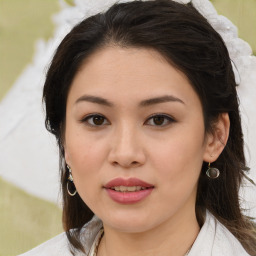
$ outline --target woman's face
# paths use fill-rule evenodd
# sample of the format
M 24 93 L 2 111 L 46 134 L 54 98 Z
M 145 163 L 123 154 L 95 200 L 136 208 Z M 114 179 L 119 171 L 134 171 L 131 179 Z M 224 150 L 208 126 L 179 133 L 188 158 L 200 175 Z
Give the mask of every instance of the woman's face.
M 91 56 L 83 65 L 77 73 L 72 83 L 67 102 L 65 136 L 65 156 L 67 164 L 71 167 L 75 185 L 80 197 L 97 216 L 102 219 L 105 225 L 126 232 L 142 232 L 172 220 L 182 218 L 187 214 L 195 211 L 195 204 L 197 185 L 202 163 L 207 153 L 207 139 L 205 135 L 202 109 L 200 101 L 185 75 L 166 62 L 159 53 L 153 50 L 133 48 L 121 48 L 112 46 L 102 49 Z

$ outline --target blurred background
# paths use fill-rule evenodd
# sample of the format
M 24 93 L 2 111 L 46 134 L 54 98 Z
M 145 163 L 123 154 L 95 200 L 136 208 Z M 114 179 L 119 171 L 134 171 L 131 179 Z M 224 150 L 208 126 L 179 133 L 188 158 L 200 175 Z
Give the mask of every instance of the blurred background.
M 0 0 L 0 124 L 2 121 L 0 132 L 0 256 L 10 256 L 19 254 L 30 249 L 61 232 L 62 232 L 61 219 L 61 202 L 58 195 L 58 153 L 53 138 L 43 130 L 44 119 L 35 115 L 36 111 L 42 111 L 41 100 L 41 88 L 45 71 L 53 51 L 57 44 L 58 40 L 52 40 L 56 34 L 56 27 L 61 20 L 61 16 L 57 19 L 53 15 L 59 12 L 63 6 L 73 6 L 73 1 L 55 0 Z M 238 28 L 239 36 L 250 44 L 255 56 L 256 50 L 256 0 L 211 0 L 218 12 L 229 18 Z M 43 156 L 50 152 L 54 159 L 43 158 L 37 159 L 31 159 L 31 152 L 38 151 Z M 25 124 L 34 122 L 35 127 L 31 131 Z M 44 140 L 48 138 L 51 143 L 50 147 L 45 147 Z M 39 87 L 33 88 L 34 81 L 38 81 Z M 24 147 L 29 138 L 32 144 Z M 58 31 L 64 35 L 67 31 Z M 11 173 L 8 166 L 13 166 Z M 44 64 L 43 73 L 40 68 Z M 2 115 L 9 116 L 3 119 Z M 24 85 L 21 90 L 20 84 Z M 7 157 L 11 158 L 8 163 Z M 18 99 L 13 102 L 13 98 Z M 17 114 L 17 105 L 19 110 Z M 40 127 L 37 126 L 40 121 Z M 43 64 L 38 60 L 42 60 Z

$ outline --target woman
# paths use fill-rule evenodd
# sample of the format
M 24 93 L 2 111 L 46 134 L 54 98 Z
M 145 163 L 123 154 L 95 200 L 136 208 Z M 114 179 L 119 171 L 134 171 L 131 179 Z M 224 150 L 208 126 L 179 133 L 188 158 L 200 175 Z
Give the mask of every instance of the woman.
M 54 238 L 25 255 L 170 255 L 256 255 L 255 225 L 241 212 L 238 192 L 241 182 L 246 176 L 246 170 L 235 78 L 228 52 L 222 39 L 203 16 L 190 3 L 182 4 L 169 0 L 135 1 L 113 5 L 107 12 L 89 17 L 76 26 L 64 39 L 57 50 L 47 74 L 43 97 L 46 107 L 46 128 L 56 136 L 60 150 L 60 163 L 63 200 L 63 222 L 66 233 Z

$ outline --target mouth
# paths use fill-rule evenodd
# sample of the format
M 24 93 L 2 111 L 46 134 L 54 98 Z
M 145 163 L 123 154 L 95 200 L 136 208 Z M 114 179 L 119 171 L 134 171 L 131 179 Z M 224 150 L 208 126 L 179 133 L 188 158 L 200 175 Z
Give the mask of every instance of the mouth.
M 122 178 L 116 178 L 112 180 L 105 185 L 104 188 L 111 189 L 116 191 L 127 192 L 133 192 L 155 187 L 151 184 L 137 178 L 130 178 L 126 179 Z
M 137 203 L 141 201 L 150 195 L 154 188 L 154 185 L 148 183 L 139 179 L 135 178 L 124 179 L 122 178 L 117 178 L 109 182 L 104 186 L 102 187 L 107 190 L 106 191 L 110 198 L 114 201 L 121 204 L 130 204 Z
M 117 186 L 109 188 L 115 191 L 122 192 L 134 192 L 144 190 L 149 189 L 148 187 L 134 186 Z

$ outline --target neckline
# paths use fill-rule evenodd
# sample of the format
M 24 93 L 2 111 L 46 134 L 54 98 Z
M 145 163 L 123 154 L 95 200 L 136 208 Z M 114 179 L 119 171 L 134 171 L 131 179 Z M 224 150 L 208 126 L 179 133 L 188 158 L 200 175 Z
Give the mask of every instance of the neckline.
M 102 227 L 98 232 L 94 240 L 90 250 L 88 256 L 97 256 L 98 248 L 102 238 L 104 234 L 104 230 Z M 185 254 L 184 256 L 188 256 L 190 251 L 193 246 L 193 243 L 192 245 L 189 249 Z
M 89 252 L 88 256 L 97 256 L 98 248 L 101 240 L 104 234 L 104 230 L 102 227 L 98 232 L 94 240 Z

